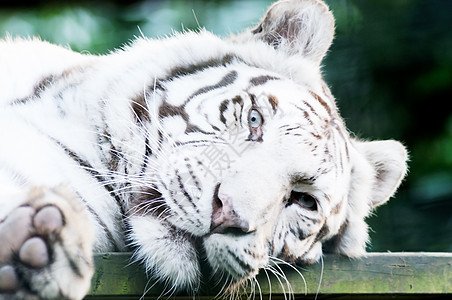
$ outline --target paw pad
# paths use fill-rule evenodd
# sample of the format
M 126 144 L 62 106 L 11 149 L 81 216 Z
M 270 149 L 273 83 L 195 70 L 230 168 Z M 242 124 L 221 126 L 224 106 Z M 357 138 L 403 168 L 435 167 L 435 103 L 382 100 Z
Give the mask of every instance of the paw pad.
M 6 292 L 10 291 L 14 291 L 18 289 L 19 287 L 19 283 L 17 277 L 17 276 L 12 266 L 6 265 L 7 266 L 0 267 L 0 291 L 6 291 Z
M 46 206 L 37 212 L 33 220 L 33 224 L 38 234 L 45 235 L 58 232 L 62 228 L 63 224 L 63 218 L 61 213 L 59 209 L 54 206 Z
M 33 208 L 29 206 L 24 206 L 16 208 L 0 225 L 0 239 L 2 242 L 2 247 L 0 247 L 0 264 L 7 264 L 0 268 L 0 291 L 13 291 L 19 288 L 18 278 L 13 266 L 9 265 L 13 259 L 14 253 L 17 253 L 20 263 L 32 268 L 37 269 L 42 268 L 49 264 L 50 260 L 48 246 L 46 240 L 55 239 L 55 234 L 59 232 L 62 228 L 64 223 L 61 211 L 53 205 L 49 205 L 42 208 L 37 211 Z
M 19 253 L 19 257 L 21 262 L 35 268 L 41 268 L 49 263 L 49 259 L 47 247 L 44 241 L 39 237 L 32 237 L 25 242 L 20 249 Z
M 94 236 L 86 210 L 80 199 L 68 189 L 61 187 L 51 189 L 38 187 L 31 189 L 24 202 L 25 204 L 10 211 L 4 219 L 0 220 L 0 299 L 82 299 L 89 289 L 91 280 L 94 270 L 92 262 L 92 247 L 94 240 Z

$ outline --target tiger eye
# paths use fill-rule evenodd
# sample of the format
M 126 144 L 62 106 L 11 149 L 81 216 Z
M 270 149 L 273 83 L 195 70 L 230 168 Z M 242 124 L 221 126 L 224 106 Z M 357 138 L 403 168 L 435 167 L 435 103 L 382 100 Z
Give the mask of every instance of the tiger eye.
M 263 118 L 259 111 L 256 109 L 252 109 L 249 114 L 248 120 L 249 122 L 249 124 L 252 129 L 256 129 L 260 127 L 261 126 L 263 122 Z
M 289 201 L 292 204 L 297 204 L 306 209 L 313 211 L 317 211 L 317 202 L 316 198 L 309 194 L 301 192 L 292 191 L 290 196 Z

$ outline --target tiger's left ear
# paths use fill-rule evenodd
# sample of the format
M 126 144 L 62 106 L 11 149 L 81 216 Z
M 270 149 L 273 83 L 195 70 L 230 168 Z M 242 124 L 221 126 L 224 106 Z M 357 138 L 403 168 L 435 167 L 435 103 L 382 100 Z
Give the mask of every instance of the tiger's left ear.
M 319 64 L 325 55 L 331 44 L 334 36 L 334 17 L 325 3 L 317 0 L 282 0 L 273 4 L 268 10 L 265 16 L 258 26 L 250 32 L 253 37 L 262 40 L 276 49 L 287 53 L 291 55 L 301 55 Z
M 399 186 L 407 171 L 407 165 L 408 155 L 406 149 L 401 143 L 392 140 L 380 141 L 359 141 L 353 140 L 353 147 L 349 148 L 353 166 L 351 174 L 347 209 L 344 223 L 337 236 L 332 239 L 331 247 L 330 251 L 346 255 L 350 257 L 357 257 L 364 254 L 368 240 L 368 226 L 364 220 L 372 210 L 388 201 Z
M 386 202 L 387 202 L 399 186 L 407 171 L 407 165 L 408 155 L 404 146 L 399 142 L 392 140 L 388 140 L 384 141 L 374 141 L 356 142 L 355 146 L 360 153 L 371 167 L 371 178 L 370 182 L 372 182 L 371 191 L 368 204 L 372 210 Z M 358 170 L 355 175 L 360 174 Z M 360 165 L 354 167 L 358 169 Z M 355 178 L 355 182 L 360 180 Z

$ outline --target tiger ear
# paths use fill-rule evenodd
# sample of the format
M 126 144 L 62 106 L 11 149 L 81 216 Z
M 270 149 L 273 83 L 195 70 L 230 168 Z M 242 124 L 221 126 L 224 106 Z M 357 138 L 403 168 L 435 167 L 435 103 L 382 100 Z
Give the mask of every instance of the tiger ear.
M 334 35 L 334 17 L 325 3 L 317 0 L 281 0 L 271 6 L 258 26 L 250 32 L 256 38 L 262 40 L 276 49 L 283 51 L 291 55 L 301 55 L 314 61 L 319 64 L 329 48 L 332 42 Z
M 399 186 L 407 171 L 407 163 L 408 156 L 405 147 L 397 141 L 388 140 L 386 141 L 374 141 L 368 142 L 354 141 L 351 156 L 353 165 L 350 186 L 346 216 L 346 220 L 338 235 L 334 239 L 334 252 L 340 253 L 351 257 L 363 255 L 365 251 L 368 240 L 368 228 L 365 219 L 372 210 L 388 201 Z
M 355 145 L 356 149 L 362 154 L 371 168 L 371 172 L 372 182 L 369 201 L 370 208 L 373 209 L 387 202 L 399 186 L 407 171 L 407 165 L 408 155 L 404 146 L 399 142 L 392 140 L 385 141 L 358 142 Z M 359 169 L 359 166 L 354 167 Z

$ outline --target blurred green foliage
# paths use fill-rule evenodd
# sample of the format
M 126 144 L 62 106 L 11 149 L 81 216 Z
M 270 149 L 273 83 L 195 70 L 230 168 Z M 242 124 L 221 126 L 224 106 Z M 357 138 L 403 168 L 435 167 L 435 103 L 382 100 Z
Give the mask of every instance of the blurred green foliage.
M 328 0 L 337 20 L 337 35 L 330 52 L 325 61 L 325 75 L 351 132 L 360 138 L 379 139 L 393 138 L 403 141 L 409 149 L 411 158 L 409 176 L 394 199 L 376 211 L 378 216 L 370 218 L 372 244 L 369 251 L 452 251 L 452 111 L 449 104 L 452 100 L 452 0 Z M 221 36 L 226 36 L 258 22 L 271 0 L 245 0 L 225 1 L 179 0 L 149 1 L 91 1 L 79 2 L 55 1 L 37 2 L 30 6 L 11 1 L 9 6 L 0 6 L 0 35 L 38 36 L 55 43 L 69 46 L 75 50 L 93 53 L 106 53 L 129 42 L 136 36 L 160 37 L 186 29 L 196 30 L 200 25 Z

